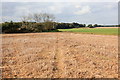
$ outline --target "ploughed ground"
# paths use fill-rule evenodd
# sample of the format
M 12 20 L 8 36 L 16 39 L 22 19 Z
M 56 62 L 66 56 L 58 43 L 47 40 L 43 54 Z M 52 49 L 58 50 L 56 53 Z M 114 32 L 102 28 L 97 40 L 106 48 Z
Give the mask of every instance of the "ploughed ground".
M 2 73 L 2 77 L 5 78 L 118 78 L 118 40 L 117 36 L 107 35 L 100 35 L 84 34 L 70 33 L 62 32 L 58 32 L 56 33 L 36 33 L 16 34 L 2 34 L 2 67 L 1 65 Z

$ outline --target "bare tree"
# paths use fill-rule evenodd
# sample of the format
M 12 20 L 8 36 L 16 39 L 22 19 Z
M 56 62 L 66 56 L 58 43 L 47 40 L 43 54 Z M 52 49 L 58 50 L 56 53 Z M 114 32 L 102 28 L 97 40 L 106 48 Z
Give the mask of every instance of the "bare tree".
M 46 13 L 36 13 L 32 15 L 32 19 L 37 22 L 51 22 L 55 19 L 54 15 Z
M 41 22 L 42 18 L 41 13 L 37 14 L 36 12 L 35 15 L 34 13 L 32 17 L 33 19 L 33 20 L 37 22 Z
M 31 22 L 32 20 L 32 14 L 28 14 L 27 16 L 21 16 L 22 23 L 23 22 Z
M 54 15 L 46 13 L 36 13 L 32 15 L 32 19 L 36 22 L 38 23 L 43 22 L 45 30 L 50 29 L 56 28 L 54 26 L 53 20 L 54 21 L 55 18 Z
M 54 21 L 55 17 L 54 15 L 46 13 L 33 13 L 35 14 L 30 14 L 27 16 L 22 16 L 21 18 L 22 22 L 27 22 L 34 21 L 39 23 L 40 22 L 50 22 Z
M 21 18 L 22 22 L 27 22 L 28 21 L 28 17 L 26 16 L 22 16 Z
M 28 28 L 28 25 L 32 25 L 28 22 L 31 22 L 32 19 L 31 14 L 26 15 L 28 16 L 21 16 L 22 23 L 22 27 L 20 28 Z
M 43 22 L 51 22 L 55 19 L 54 15 L 46 13 L 43 13 L 42 16 Z
M 34 21 L 38 23 L 42 23 L 44 25 L 44 29 L 47 30 L 53 29 L 54 27 L 54 22 L 53 22 L 55 18 L 54 15 L 46 13 L 33 13 L 35 14 L 30 14 L 27 16 L 22 16 L 21 20 L 22 20 L 23 23 L 22 24 L 23 28 L 35 28 L 33 27 L 35 26 L 32 22 Z M 28 26 L 29 26 L 30 27 L 28 27 Z

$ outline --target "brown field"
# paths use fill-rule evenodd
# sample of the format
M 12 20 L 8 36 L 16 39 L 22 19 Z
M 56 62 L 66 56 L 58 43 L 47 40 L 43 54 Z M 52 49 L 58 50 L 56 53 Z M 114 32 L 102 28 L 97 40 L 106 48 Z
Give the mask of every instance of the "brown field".
M 92 77 L 99 78 L 118 78 L 118 40 L 117 36 L 106 35 L 102 35 L 82 34 L 66 33 L 62 32 L 59 32 L 55 33 L 37 33 L 17 34 L 3 34 L 2 37 L 3 42 L 2 43 L 2 74 L 3 78 L 94 78 Z

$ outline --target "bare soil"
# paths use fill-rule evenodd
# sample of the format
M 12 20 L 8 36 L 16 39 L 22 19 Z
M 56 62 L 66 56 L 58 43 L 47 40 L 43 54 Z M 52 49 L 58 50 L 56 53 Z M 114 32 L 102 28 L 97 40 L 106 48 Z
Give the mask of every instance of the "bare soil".
M 116 36 L 106 35 L 102 35 L 82 34 L 68 33 L 62 32 L 59 32 L 55 33 L 37 33 L 17 34 L 3 34 L 2 37 L 2 77 L 5 78 L 94 78 L 118 78 L 118 37 Z

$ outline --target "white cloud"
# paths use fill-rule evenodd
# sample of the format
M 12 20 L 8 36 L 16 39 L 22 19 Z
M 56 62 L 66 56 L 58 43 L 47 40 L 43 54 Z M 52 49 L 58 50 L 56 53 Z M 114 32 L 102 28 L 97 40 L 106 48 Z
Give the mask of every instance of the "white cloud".
M 64 4 L 60 3 L 53 3 L 52 5 L 48 6 L 49 13 L 50 12 L 55 14 L 59 14 L 63 12 L 62 11 L 65 6 Z
M 116 6 L 112 4 L 107 4 L 109 5 L 105 5 L 104 7 L 110 9 L 114 8 Z
M 7 4 L 6 2 L 4 3 L 3 4 L 2 10 L 3 9 L 2 13 L 5 21 L 13 20 L 16 21 L 20 21 L 21 16 L 28 15 L 30 13 L 35 13 L 44 12 L 52 14 L 56 15 L 55 16 L 57 21 L 60 22 L 77 22 L 75 21 L 82 23 L 103 23 L 110 24 L 108 23 L 116 24 L 117 20 L 117 3 L 111 3 L 103 2 L 105 3 L 93 2 L 94 3 L 88 2 L 87 3 L 85 2 L 55 2 L 27 2 L 29 3 L 25 2 L 21 3 L 22 2 L 10 3 L 8 2 Z
M 59 6 L 50 6 L 49 8 L 51 12 L 58 14 L 62 13 L 62 8 Z
M 82 15 L 88 13 L 92 12 L 91 11 L 91 8 L 89 6 L 85 6 L 83 7 L 79 10 L 73 13 L 77 15 Z
M 75 5 L 75 8 L 81 8 L 81 6 L 79 5 Z
M 30 13 L 29 8 L 30 7 L 24 6 L 19 6 L 15 8 L 15 14 L 16 16 L 27 15 Z

